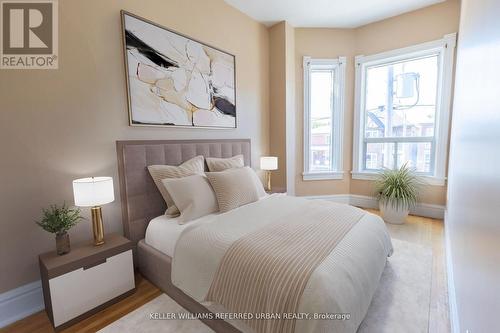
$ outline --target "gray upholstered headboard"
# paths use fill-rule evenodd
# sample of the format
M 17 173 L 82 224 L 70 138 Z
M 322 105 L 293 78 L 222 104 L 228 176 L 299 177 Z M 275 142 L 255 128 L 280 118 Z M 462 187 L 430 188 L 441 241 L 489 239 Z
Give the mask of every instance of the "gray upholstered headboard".
M 207 157 L 230 157 L 240 154 L 244 155 L 245 165 L 251 165 L 251 146 L 250 139 L 225 139 L 223 140 L 172 140 L 166 141 L 162 140 L 140 141 L 117 141 L 117 148 L 120 190 L 122 209 L 122 220 L 125 236 L 135 243 L 144 238 L 147 226 L 151 219 L 160 215 L 164 214 L 166 207 L 165 203 L 148 172 L 147 166 L 155 164 L 178 165 L 195 156 L 200 155 Z

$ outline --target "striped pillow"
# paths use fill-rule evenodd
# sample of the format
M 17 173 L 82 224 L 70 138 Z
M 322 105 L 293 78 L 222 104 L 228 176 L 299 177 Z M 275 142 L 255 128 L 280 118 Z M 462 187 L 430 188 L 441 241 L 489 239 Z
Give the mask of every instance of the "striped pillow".
M 178 166 L 164 165 L 152 165 L 148 166 L 148 170 L 167 205 L 167 210 L 165 214 L 171 216 L 178 216 L 180 213 L 175 205 L 173 200 L 162 182 L 163 179 L 172 178 L 179 178 L 197 174 L 204 174 L 204 157 L 200 155 L 193 158 L 185 162 Z
M 229 158 L 219 158 L 207 157 L 206 160 L 208 168 L 210 172 L 217 172 L 232 168 L 240 168 L 244 166 L 244 159 L 243 155 L 240 154 Z
M 248 167 L 230 169 L 220 172 L 208 172 L 206 175 L 216 195 L 220 212 L 226 212 L 246 204 L 259 200 L 259 193 L 254 180 L 254 171 Z

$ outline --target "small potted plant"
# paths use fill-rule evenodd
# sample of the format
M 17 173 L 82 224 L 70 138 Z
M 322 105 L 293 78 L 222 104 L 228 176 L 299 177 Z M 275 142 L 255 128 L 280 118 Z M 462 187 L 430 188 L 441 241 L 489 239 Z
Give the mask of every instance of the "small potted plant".
M 383 219 L 387 222 L 393 224 L 401 224 L 405 223 L 407 217 L 410 209 L 416 205 L 418 198 L 418 192 L 421 182 L 414 170 L 408 167 L 406 163 L 396 170 L 384 169 L 379 173 L 376 182 L 376 191 L 379 202 L 379 206 Z
M 52 233 L 56 233 L 56 247 L 58 255 L 62 255 L 70 252 L 70 240 L 67 231 L 79 222 L 82 218 L 80 215 L 80 211 L 78 208 L 74 209 L 67 207 L 65 203 L 60 207 L 56 205 L 52 205 L 47 209 L 43 209 L 43 217 L 41 221 L 35 222 L 46 231 Z

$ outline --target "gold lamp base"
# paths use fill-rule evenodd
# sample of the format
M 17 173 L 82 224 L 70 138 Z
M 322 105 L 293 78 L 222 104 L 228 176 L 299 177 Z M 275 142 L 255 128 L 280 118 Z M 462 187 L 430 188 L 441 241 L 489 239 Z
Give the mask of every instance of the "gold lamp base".
M 104 232 L 102 216 L 102 211 L 100 206 L 95 206 L 91 208 L 92 218 L 92 225 L 94 241 L 94 245 L 97 246 L 104 244 Z
M 272 191 L 271 186 L 271 171 L 266 171 L 266 185 L 267 183 L 266 188 L 266 192 L 270 192 Z

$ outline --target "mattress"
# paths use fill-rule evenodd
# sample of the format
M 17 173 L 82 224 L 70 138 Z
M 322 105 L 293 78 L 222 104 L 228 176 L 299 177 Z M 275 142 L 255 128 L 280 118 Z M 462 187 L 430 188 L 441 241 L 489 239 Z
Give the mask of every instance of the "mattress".
M 159 216 L 151 220 L 146 230 L 145 243 L 152 247 L 173 258 L 176 244 L 180 236 L 186 229 L 193 228 L 198 225 L 212 221 L 219 213 L 213 213 L 188 222 L 184 224 L 178 224 L 178 217 L 168 217 L 164 215 Z M 258 200 L 266 200 L 270 195 L 266 195 Z
M 168 217 L 164 215 L 159 216 L 151 220 L 147 228 L 145 238 L 145 242 L 149 245 L 172 258 L 174 255 L 174 250 L 178 239 L 183 231 L 208 221 L 215 217 L 218 214 L 210 214 L 208 215 L 184 224 L 179 224 L 177 218 Z

